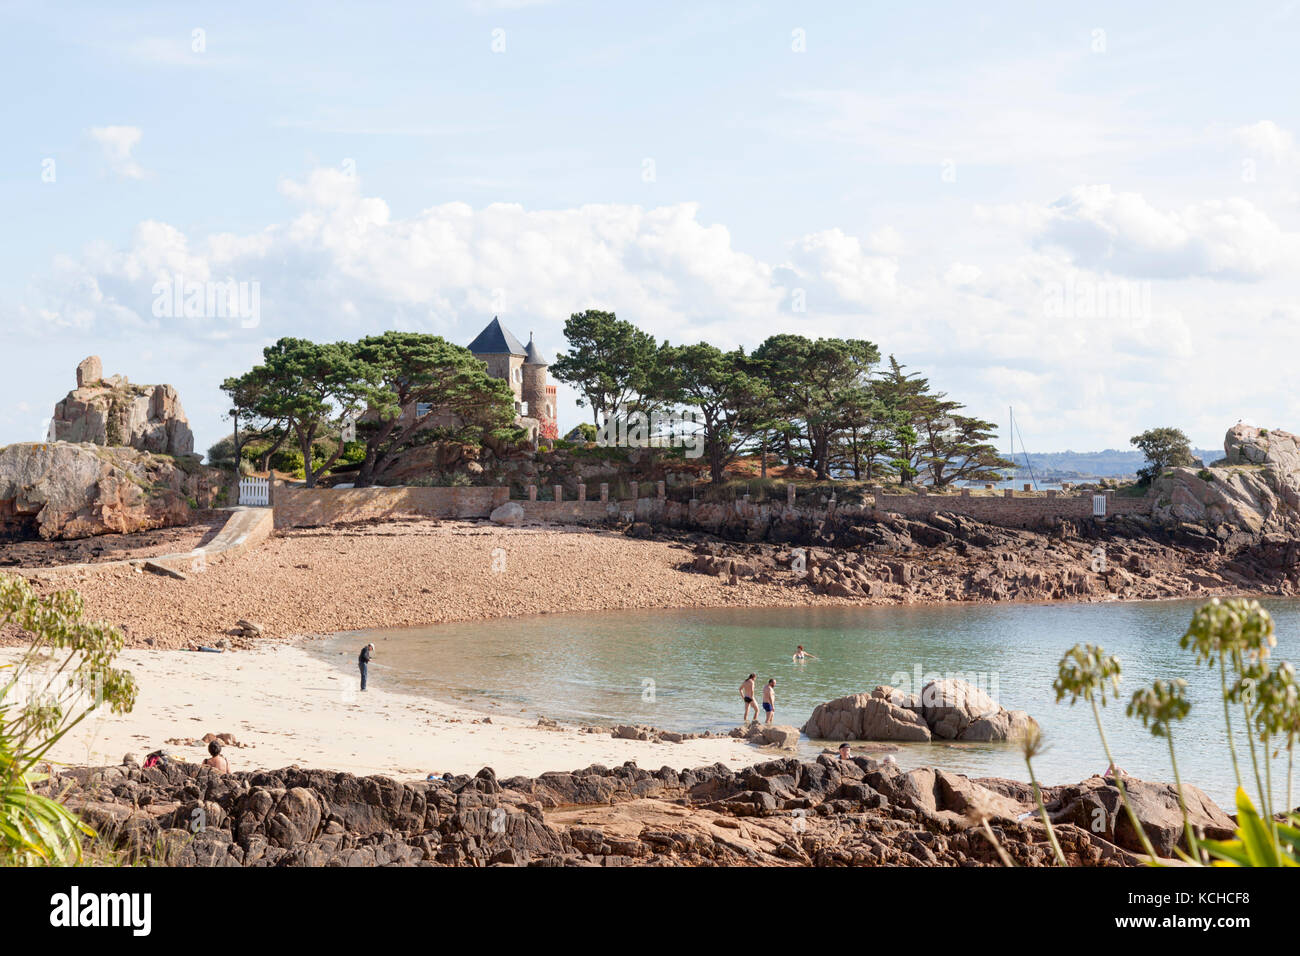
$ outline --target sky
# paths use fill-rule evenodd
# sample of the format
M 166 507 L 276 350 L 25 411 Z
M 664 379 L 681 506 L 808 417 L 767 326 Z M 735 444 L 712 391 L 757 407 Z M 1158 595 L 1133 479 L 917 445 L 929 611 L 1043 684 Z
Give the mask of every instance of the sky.
M 867 338 L 978 415 L 1005 427 L 1010 407 L 1029 451 L 1117 449 L 1148 426 L 1181 426 L 1196 446 L 1216 447 L 1236 420 L 1300 431 L 1300 150 L 1299 3 L 1239 3 L 619 3 L 509 0 L 403 3 L 38 3 L 0 1 L 0 220 L 0 443 L 40 440 L 82 357 L 100 354 L 106 373 L 178 387 L 201 452 L 229 430 L 219 383 L 253 366 L 276 338 L 353 339 L 391 329 L 427 331 L 466 345 L 495 314 L 522 341 L 532 332 L 548 356 L 563 349 L 563 320 L 582 309 L 610 309 L 664 340 L 751 348 L 775 332 Z M 561 429 L 589 417 L 560 386 Z

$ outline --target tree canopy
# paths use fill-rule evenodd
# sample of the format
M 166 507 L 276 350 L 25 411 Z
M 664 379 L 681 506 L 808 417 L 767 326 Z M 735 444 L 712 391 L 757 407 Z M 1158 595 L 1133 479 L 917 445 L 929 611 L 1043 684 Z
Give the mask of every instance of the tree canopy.
M 654 402 L 651 386 L 656 374 L 663 366 L 655 339 L 629 322 L 617 319 L 614 312 L 589 310 L 572 314 L 565 324 L 564 333 L 570 348 L 557 357 L 550 367 L 550 373 L 558 380 L 574 387 L 578 392 L 577 405 L 590 407 L 596 425 L 618 413 L 623 406 L 636 406 L 648 412 L 647 399 Z
M 1147 462 L 1146 466 L 1138 471 L 1139 484 L 1148 485 L 1166 468 L 1178 466 L 1186 466 L 1194 464 L 1195 460 L 1192 454 L 1190 441 L 1182 430 L 1174 427 L 1158 427 L 1146 431 L 1130 439 L 1130 443 L 1136 446 L 1143 454 Z
M 280 440 L 292 433 L 302 455 L 306 485 L 311 487 L 338 462 L 345 448 L 341 433 L 352 423 L 364 445 L 357 485 L 371 485 L 401 450 L 439 434 L 470 441 L 506 436 L 514 420 L 513 395 L 507 383 L 487 375 L 486 365 L 462 347 L 450 344 L 440 337 L 421 333 L 389 332 L 354 342 L 316 343 L 303 339 L 285 337 L 263 350 L 263 363 L 222 384 L 234 407 L 251 420 L 282 424 Z M 313 457 L 318 440 L 332 438 L 333 448 L 322 460 Z M 431 432 L 427 427 L 435 417 L 446 423 L 441 432 Z

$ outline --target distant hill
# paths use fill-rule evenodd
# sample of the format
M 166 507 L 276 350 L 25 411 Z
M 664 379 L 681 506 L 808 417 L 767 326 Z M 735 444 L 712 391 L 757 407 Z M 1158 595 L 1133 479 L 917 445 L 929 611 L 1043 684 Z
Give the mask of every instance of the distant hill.
M 1052 475 L 1059 478 L 1120 477 L 1134 475 L 1144 464 L 1142 453 L 1136 450 L 1109 449 L 1097 452 L 1080 452 L 1068 451 L 1045 453 L 1028 453 L 1028 461 L 1036 476 L 1041 479 Z M 1222 449 L 1195 449 L 1191 450 L 1194 456 L 1203 460 L 1207 464 L 1224 456 Z M 1018 468 L 1015 477 L 1029 477 L 1025 467 L 1025 454 L 1017 450 L 1015 458 Z

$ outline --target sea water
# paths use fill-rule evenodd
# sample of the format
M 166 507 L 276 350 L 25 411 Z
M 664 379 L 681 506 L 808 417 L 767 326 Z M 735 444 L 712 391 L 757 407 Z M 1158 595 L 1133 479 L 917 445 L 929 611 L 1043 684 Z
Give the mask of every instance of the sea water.
M 1006 708 L 1026 710 L 1040 722 L 1050 748 L 1034 762 L 1040 783 L 1073 783 L 1105 769 L 1107 763 L 1089 706 L 1056 702 L 1052 686 L 1062 654 L 1078 641 L 1100 644 L 1124 665 L 1120 699 L 1101 711 L 1108 739 L 1120 767 L 1143 779 L 1172 780 L 1167 743 L 1123 713 L 1133 691 L 1157 678 L 1185 678 L 1193 704 L 1191 715 L 1176 729 L 1174 741 L 1182 777 L 1230 808 L 1235 787 L 1224 727 L 1218 671 L 1198 665 L 1177 643 L 1199 601 L 1141 603 L 956 605 L 922 607 L 665 610 L 549 615 L 339 634 L 313 644 L 311 649 L 353 675 L 357 649 L 368 640 L 378 645 L 371 680 L 402 690 L 499 712 L 603 724 L 640 723 L 677 731 L 726 731 L 740 724 L 743 705 L 737 687 L 751 671 L 760 686 L 776 678 L 776 722 L 801 727 L 818 703 L 887 683 L 917 691 L 916 683 L 937 676 L 960 676 L 981 687 Z M 934 743 L 902 745 L 894 756 L 902 766 L 934 766 L 972 775 L 1027 779 L 1023 758 L 1015 744 Z M 1264 601 L 1277 623 L 1276 660 L 1300 658 L 1300 601 Z M 1232 712 L 1242 771 L 1251 779 L 1239 707 Z M 840 742 L 803 740 L 802 755 L 811 756 Z M 1274 768 L 1275 791 L 1284 799 L 1285 751 Z M 801 643 L 817 659 L 797 664 L 790 658 Z

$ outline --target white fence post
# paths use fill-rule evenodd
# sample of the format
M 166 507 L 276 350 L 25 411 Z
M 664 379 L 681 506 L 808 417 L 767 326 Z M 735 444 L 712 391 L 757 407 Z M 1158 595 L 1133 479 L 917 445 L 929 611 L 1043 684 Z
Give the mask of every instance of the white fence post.
M 269 506 L 270 502 L 269 487 L 269 478 L 244 477 L 239 479 L 239 504 L 247 506 Z

